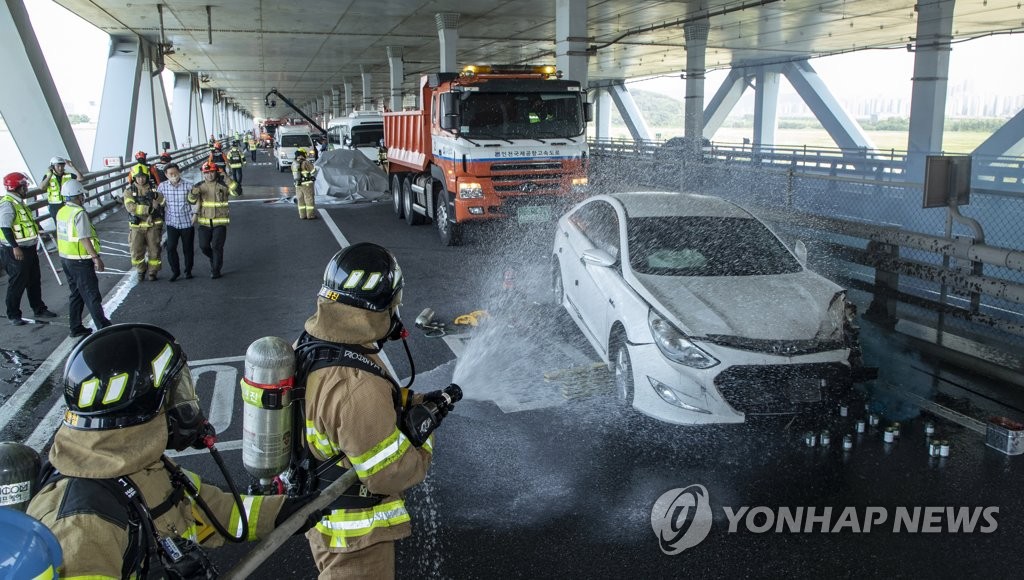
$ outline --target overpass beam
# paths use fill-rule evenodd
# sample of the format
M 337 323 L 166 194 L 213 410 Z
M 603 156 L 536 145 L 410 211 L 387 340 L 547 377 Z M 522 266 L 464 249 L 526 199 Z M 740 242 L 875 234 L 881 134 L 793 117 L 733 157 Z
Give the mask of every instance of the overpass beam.
M 755 73 L 755 102 L 753 136 L 753 147 L 772 146 L 776 144 L 776 139 L 778 99 L 780 84 L 780 74 L 776 69 L 766 66 L 759 66 Z
M 173 94 L 173 106 L 171 110 L 172 123 L 177 140 L 176 147 L 198 143 L 202 137 L 202 132 L 197 129 L 199 125 L 197 116 L 198 102 L 197 80 L 195 73 L 174 73 Z
M 435 19 L 436 27 L 438 32 L 440 45 L 440 72 L 459 72 L 456 56 L 457 56 L 459 13 L 435 13 Z
M 0 10 L 0 37 L 5 39 L 4 55 L 0 60 L 0 76 L 5 82 L 5 89 L 0 92 L 0 111 L 25 162 L 31 171 L 42 171 L 54 154 L 66 156 L 79 171 L 89 170 L 82 153 L 38 42 L 22 0 L 7 0 Z
M 589 54 L 587 50 L 588 37 L 587 33 L 588 9 L 587 0 L 556 0 L 556 36 L 555 41 L 556 63 L 556 69 L 562 72 L 564 79 L 579 81 L 583 87 L 588 86 L 588 62 Z
M 684 136 L 689 138 L 690 146 L 695 151 L 700 151 L 701 143 L 704 132 L 704 89 L 706 66 L 706 51 L 709 28 L 708 18 L 697 20 L 684 23 L 684 34 L 686 46 L 685 94 L 684 105 Z
M 151 155 L 156 149 L 158 140 L 156 114 L 156 105 L 152 72 L 153 68 L 151 51 L 153 47 L 143 39 L 140 51 L 143 58 L 140 73 L 140 77 L 137 100 L 138 100 L 135 119 L 135 130 L 132 151 L 142 150 Z
M 908 177 L 913 180 L 923 178 L 925 156 L 942 151 L 946 96 L 953 24 L 954 0 L 919 0 L 916 6 L 917 27 L 908 142 Z
M 322 100 L 322 108 L 323 122 L 322 124 L 326 127 L 327 122 L 332 118 L 331 111 L 332 113 L 331 100 L 331 93 L 328 92 L 323 95 Z
M 610 133 L 612 105 L 612 99 L 608 90 L 604 89 L 597 89 L 595 100 L 596 109 L 595 114 L 595 138 L 599 140 L 606 140 L 611 138 Z
M 353 91 L 353 87 L 351 82 L 344 82 L 343 85 L 344 90 L 345 112 L 344 111 L 345 116 L 349 115 L 354 110 Z
M 362 99 L 361 110 L 368 111 L 374 109 L 372 98 L 372 73 L 363 72 L 361 73 L 362 89 Z
M 387 50 L 390 72 L 390 96 L 389 107 L 391 111 L 403 111 L 403 89 L 404 73 L 403 48 L 399 46 L 388 46 Z
M 172 123 L 170 106 L 167 97 L 166 89 L 161 74 L 155 74 L 151 79 L 153 90 L 156 130 L 156 148 L 154 152 L 159 153 L 162 149 L 162 142 L 169 142 L 171 151 L 177 149 L 177 134 Z M 160 46 L 154 46 L 154 50 L 161 50 Z
M 338 117 L 342 116 L 341 101 L 342 88 L 339 86 L 333 86 L 331 89 L 331 107 L 332 117 Z
M 1000 127 L 987 139 L 972 152 L 972 156 L 1024 156 L 1024 108 Z
M 103 167 L 103 158 L 107 156 L 121 156 L 126 162 L 132 158 L 132 148 L 135 142 L 137 110 L 139 106 L 140 88 L 143 72 L 143 56 L 144 50 L 139 37 L 117 37 L 111 36 L 110 46 L 102 95 L 93 152 L 93 168 Z
M 708 139 L 712 138 L 739 101 L 748 85 L 748 80 L 744 68 L 732 68 L 723 82 L 712 98 L 703 113 L 704 118 L 703 137 Z
M 647 141 L 651 139 L 649 129 L 634 100 L 622 80 L 614 80 L 605 88 L 610 96 L 632 137 L 636 141 Z
M 812 67 L 806 60 L 787 63 L 783 67 L 782 72 L 804 102 L 836 143 L 842 149 L 875 149 L 874 145 L 856 121 L 849 116 Z
M 216 139 L 217 124 L 215 102 L 215 93 L 213 89 L 201 89 L 201 105 L 204 121 L 204 126 L 203 137 L 207 139 L 207 135 L 212 135 Z

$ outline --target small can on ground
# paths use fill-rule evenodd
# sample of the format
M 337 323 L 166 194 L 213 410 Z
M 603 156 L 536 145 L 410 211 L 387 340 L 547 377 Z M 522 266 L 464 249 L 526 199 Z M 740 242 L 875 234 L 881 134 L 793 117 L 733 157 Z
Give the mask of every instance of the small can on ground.
M 879 426 L 880 422 L 879 415 L 871 413 L 868 418 L 869 425 L 874 428 Z
M 889 427 L 885 429 L 883 436 L 883 441 L 886 443 L 893 443 L 896 437 L 895 436 L 894 431 L 892 427 Z
M 950 444 L 948 440 L 943 440 L 939 442 L 939 457 L 950 457 L 951 448 Z
M 806 446 L 811 447 L 815 447 L 817 443 L 817 435 L 813 432 L 807 432 L 804 437 L 804 442 Z
M 864 420 L 862 419 L 858 419 L 855 424 L 855 429 L 857 433 L 864 433 L 866 430 L 866 424 Z
M 929 421 L 924 424 L 924 431 L 926 436 L 933 436 L 935 433 L 935 426 L 933 422 Z
M 848 451 L 852 450 L 853 446 L 853 438 L 851 434 L 846 434 L 843 438 L 842 443 L 842 447 L 844 451 Z
M 830 445 L 831 439 L 830 434 L 827 430 L 823 430 L 819 436 L 819 441 L 821 446 L 826 446 Z
M 891 428 L 892 426 L 894 436 L 895 438 L 899 438 L 900 437 L 901 429 L 901 424 L 898 422 L 893 422 Z
M 842 417 L 847 417 L 848 415 L 848 407 L 846 404 L 843 404 L 839 405 L 839 415 Z

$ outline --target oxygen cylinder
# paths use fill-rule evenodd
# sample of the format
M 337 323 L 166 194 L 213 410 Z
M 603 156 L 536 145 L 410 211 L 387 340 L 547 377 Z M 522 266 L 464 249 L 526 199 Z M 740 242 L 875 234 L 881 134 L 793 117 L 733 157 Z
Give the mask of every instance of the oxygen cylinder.
M 289 343 L 280 338 L 271 336 L 258 339 L 249 346 L 246 353 L 244 376 L 240 384 L 243 403 L 242 455 L 244 467 L 250 475 L 261 480 L 261 484 L 266 485 L 276 476 L 287 469 L 289 465 L 292 442 L 292 390 L 294 386 L 295 360 L 294 350 Z
M 28 503 L 37 490 L 37 481 L 40 474 L 41 463 L 39 454 L 32 448 L 17 442 L 2 442 L 0 446 L 0 506 L 9 507 L 23 512 L 27 510 Z

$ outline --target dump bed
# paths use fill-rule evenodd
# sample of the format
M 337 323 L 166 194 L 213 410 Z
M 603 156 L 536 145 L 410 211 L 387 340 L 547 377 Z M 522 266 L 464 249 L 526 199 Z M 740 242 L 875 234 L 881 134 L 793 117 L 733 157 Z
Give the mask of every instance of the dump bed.
M 393 112 L 384 113 L 384 136 L 388 159 L 390 163 L 392 172 L 399 171 L 425 171 L 429 164 L 431 148 L 431 135 L 429 123 L 429 111 L 425 110 Z

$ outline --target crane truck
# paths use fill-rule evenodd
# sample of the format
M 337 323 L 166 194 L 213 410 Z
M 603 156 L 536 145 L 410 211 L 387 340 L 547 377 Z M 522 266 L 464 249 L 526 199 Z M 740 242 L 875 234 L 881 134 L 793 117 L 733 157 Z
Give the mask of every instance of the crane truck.
M 463 230 L 470 222 L 508 218 L 524 223 L 548 221 L 586 194 L 588 149 L 585 125 L 592 117 L 580 82 L 560 79 L 553 66 L 525 67 L 469 66 L 459 73 L 432 73 L 420 78 L 420 110 L 384 113 L 384 151 L 395 214 L 413 226 L 433 220 L 443 245 L 459 245 Z

